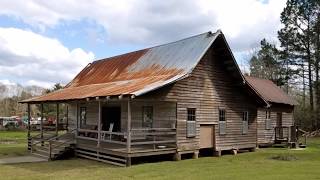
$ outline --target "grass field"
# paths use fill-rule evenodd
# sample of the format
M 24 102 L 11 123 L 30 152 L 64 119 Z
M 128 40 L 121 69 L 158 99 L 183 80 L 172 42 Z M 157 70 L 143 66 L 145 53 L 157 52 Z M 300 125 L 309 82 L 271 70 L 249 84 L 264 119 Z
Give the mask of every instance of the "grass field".
M 235 156 L 231 155 L 225 155 L 221 157 L 204 157 L 197 159 L 191 159 L 179 161 L 168 161 L 156 163 L 148 163 L 136 165 L 129 168 L 119 168 L 96 162 L 82 159 L 75 159 L 36 163 L 32 163 L 9 165 L 0 165 L 0 179 L 185 179 L 271 179 L 275 180 L 280 179 L 284 180 L 288 179 L 320 179 L 320 138 L 309 139 L 308 148 L 301 150 L 293 150 L 278 148 L 272 148 L 260 149 L 255 152 L 249 153 L 241 153 Z M 24 138 L 26 137 L 24 132 L 0 132 L 0 140 L 5 141 L 15 141 L 15 144 L 0 144 L 0 158 L 18 155 L 22 155 L 26 153 L 26 147 Z

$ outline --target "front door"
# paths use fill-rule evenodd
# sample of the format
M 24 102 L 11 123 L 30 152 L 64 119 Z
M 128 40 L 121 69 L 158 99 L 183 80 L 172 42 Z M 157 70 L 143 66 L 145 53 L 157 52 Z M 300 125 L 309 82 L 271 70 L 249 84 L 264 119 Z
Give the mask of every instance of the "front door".
M 102 112 L 101 116 L 102 120 L 102 130 L 107 131 L 109 131 L 110 124 L 113 124 L 112 132 L 120 132 L 121 130 L 121 108 L 119 107 L 102 107 Z
M 200 148 L 213 148 L 214 146 L 214 133 L 215 135 L 214 130 L 214 126 L 212 125 L 200 125 Z
M 279 138 L 281 138 L 282 140 L 283 136 L 282 121 L 282 113 L 277 113 L 277 118 L 276 125 L 278 128 L 279 133 L 278 131 Z

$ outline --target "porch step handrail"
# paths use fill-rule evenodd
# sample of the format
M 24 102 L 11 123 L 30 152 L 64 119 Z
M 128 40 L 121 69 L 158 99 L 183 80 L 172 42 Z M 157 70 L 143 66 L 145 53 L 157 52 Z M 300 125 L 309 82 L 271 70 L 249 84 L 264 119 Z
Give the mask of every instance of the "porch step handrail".
M 71 131 L 52 138 L 48 140 L 49 144 L 49 157 L 51 160 L 52 156 L 52 152 L 54 148 L 65 147 L 65 145 L 70 145 L 70 143 L 74 142 L 75 138 L 74 140 L 74 132 L 77 130 L 75 129 L 71 130 Z M 63 139 L 63 137 L 65 141 L 58 141 L 59 139 Z M 54 142 L 58 142 L 57 144 L 53 144 Z M 70 136 L 71 134 L 71 138 L 67 136 Z M 69 138 L 64 138 L 67 137 Z

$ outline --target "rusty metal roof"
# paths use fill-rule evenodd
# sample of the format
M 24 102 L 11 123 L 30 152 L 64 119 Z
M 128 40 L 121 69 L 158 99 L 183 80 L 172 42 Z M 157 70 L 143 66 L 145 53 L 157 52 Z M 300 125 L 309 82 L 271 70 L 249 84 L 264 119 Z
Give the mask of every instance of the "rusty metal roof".
M 41 96 L 29 99 L 21 102 L 61 101 L 64 100 L 71 100 L 88 98 L 93 97 L 99 97 L 119 95 L 133 95 L 138 96 L 189 76 L 192 71 L 214 41 L 222 33 L 219 29 L 216 33 L 209 32 L 198 35 L 174 42 L 137 51 L 92 62 L 85 67 L 64 89 Z
M 291 105 L 295 105 L 297 104 L 295 100 L 287 94 L 284 91 L 271 81 L 270 80 L 253 77 L 249 76 L 245 76 L 245 79 L 257 92 L 259 94 L 267 101 L 271 103 L 278 103 Z

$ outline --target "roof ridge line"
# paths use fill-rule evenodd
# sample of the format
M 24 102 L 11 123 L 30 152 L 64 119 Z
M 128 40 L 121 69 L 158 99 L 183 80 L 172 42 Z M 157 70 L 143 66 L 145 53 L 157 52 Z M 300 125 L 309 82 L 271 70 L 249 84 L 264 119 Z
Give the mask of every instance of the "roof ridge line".
M 141 49 L 128 52 L 121 54 L 116 55 L 101 59 L 95 60 L 91 63 L 94 63 L 100 61 L 106 60 L 117 57 L 132 53 L 133 53 L 145 50 L 154 48 L 163 46 L 175 43 L 189 39 L 205 34 L 222 34 L 222 32 L 219 28 L 215 33 L 212 33 L 212 31 L 209 31 L 195 35 L 191 36 L 185 38 L 170 42 L 166 43 L 153 46 L 146 48 Z

